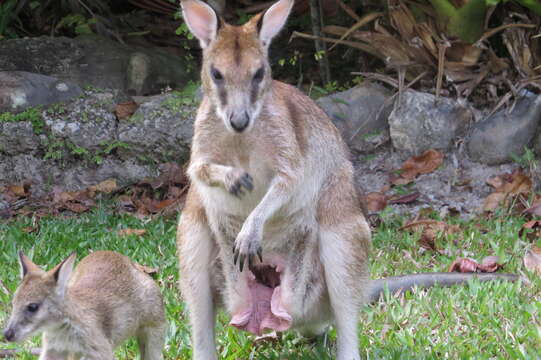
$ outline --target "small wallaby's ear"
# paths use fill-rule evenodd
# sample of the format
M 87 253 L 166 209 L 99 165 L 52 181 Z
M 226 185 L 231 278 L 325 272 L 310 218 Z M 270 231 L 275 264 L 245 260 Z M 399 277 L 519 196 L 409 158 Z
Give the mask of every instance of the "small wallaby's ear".
M 65 293 L 66 287 L 72 273 L 76 257 L 76 253 L 74 252 L 63 261 L 50 271 L 57 285 L 56 286 L 57 292 L 62 295 Z
M 219 20 L 215 11 L 208 5 L 202 1 L 198 0 L 182 0 L 181 5 L 184 19 L 188 27 L 194 36 L 198 38 L 202 48 L 206 48 L 216 37 L 219 25 Z
M 294 4 L 294 0 L 280 0 L 274 4 L 267 10 L 265 11 L 258 24 L 259 32 L 259 37 L 264 46 L 268 46 L 273 38 L 283 27 Z
M 41 271 L 41 268 L 35 264 L 21 251 L 19 251 L 19 256 L 20 270 L 21 278 L 24 278 L 25 275 L 31 272 L 36 272 Z

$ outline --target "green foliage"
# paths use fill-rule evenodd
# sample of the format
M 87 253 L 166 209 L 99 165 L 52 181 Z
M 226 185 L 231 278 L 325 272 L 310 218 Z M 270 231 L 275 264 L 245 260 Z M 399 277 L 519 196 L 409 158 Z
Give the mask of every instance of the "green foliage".
M 179 112 L 183 110 L 187 106 L 192 105 L 196 105 L 196 93 L 200 85 L 199 82 L 189 81 L 187 85 L 180 91 L 176 90 L 171 92 L 171 96 L 166 99 L 162 104 L 165 107 L 171 111 L 175 112 Z
M 17 21 L 17 14 L 16 10 L 17 0 L 8 0 L 0 4 L 0 40 L 4 37 L 14 37 L 14 34 L 10 27 L 13 21 Z
M 449 35 L 457 36 L 462 40 L 468 43 L 473 43 L 481 37 L 484 31 L 484 24 L 487 10 L 489 6 L 496 6 L 501 3 L 507 2 L 509 0 L 470 0 L 462 7 L 457 9 L 449 0 L 428 0 L 432 5 L 436 11 L 439 17 L 441 22 L 447 30 Z M 532 10 L 539 15 L 541 15 L 541 3 L 537 0 L 515 0 L 520 4 Z
M 96 18 L 92 18 L 88 19 L 80 14 L 71 14 L 62 18 L 56 26 L 55 29 L 58 30 L 65 28 L 72 29 L 76 35 L 90 34 L 94 34 L 90 26 L 91 25 L 96 24 L 97 21 Z
M 29 108 L 22 112 L 15 114 L 7 112 L 0 114 L 0 122 L 21 122 L 28 121 L 32 124 L 33 130 L 35 134 L 42 134 L 44 130 L 45 123 L 41 115 L 41 109 L 37 108 Z
M 87 165 L 100 165 L 106 157 L 112 153 L 117 149 L 128 149 L 130 146 L 126 143 L 118 140 L 112 141 L 102 141 L 96 149 L 88 149 L 77 145 L 66 139 L 56 138 L 50 135 L 45 143 L 46 149 L 44 156 L 44 160 L 54 160 L 61 166 L 65 166 L 70 157 L 73 158 L 84 161 Z

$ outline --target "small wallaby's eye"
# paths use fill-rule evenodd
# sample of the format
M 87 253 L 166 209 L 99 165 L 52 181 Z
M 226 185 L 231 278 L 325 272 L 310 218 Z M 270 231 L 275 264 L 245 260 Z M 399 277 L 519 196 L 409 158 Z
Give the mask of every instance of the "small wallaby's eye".
M 264 68 L 262 67 L 257 70 L 257 71 L 254 75 L 253 79 L 255 82 L 259 82 L 263 79 L 264 75 Z
M 211 67 L 211 75 L 214 81 L 218 82 L 223 80 L 223 75 L 218 70 L 213 67 Z
M 35 313 L 39 308 L 39 304 L 35 303 L 30 303 L 32 304 L 27 305 L 26 310 L 31 313 Z

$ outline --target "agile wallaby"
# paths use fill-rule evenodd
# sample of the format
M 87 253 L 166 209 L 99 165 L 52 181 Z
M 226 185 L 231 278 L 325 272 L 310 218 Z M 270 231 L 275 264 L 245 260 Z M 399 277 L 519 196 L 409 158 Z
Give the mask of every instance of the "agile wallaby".
M 47 273 L 20 252 L 20 259 L 22 282 L 14 296 L 12 313 L 3 336 L 9 341 L 21 341 L 38 332 L 43 332 L 40 360 L 114 360 L 113 350 L 130 336 L 137 336 L 142 360 L 157 360 L 162 358 L 166 326 L 162 296 L 156 283 L 127 257 L 117 253 L 108 251 L 96 251 L 85 257 L 73 271 L 76 254 L 71 255 Z
M 203 48 L 202 83 L 204 97 L 197 113 L 188 174 L 192 182 L 178 226 L 177 241 L 182 292 L 188 307 L 192 331 L 193 358 L 197 360 L 216 359 L 214 326 L 216 306 L 222 301 L 232 317 L 230 324 L 258 335 L 269 328 L 279 331 L 296 328 L 302 333 L 312 335 L 322 332 L 328 323 L 333 322 L 337 331 L 337 360 L 355 360 L 360 358 L 357 338 L 358 312 L 365 299 L 376 300 L 386 286 L 395 291 L 415 285 L 426 286 L 463 282 L 475 275 L 427 274 L 371 282 L 368 278 L 367 260 L 370 244 L 370 229 L 363 215 L 353 180 L 353 167 L 348 158 L 348 151 L 335 126 L 313 101 L 292 86 L 272 80 L 267 53 L 270 42 L 283 26 L 293 5 L 293 0 L 281 0 L 242 26 L 232 26 L 220 19 L 211 7 L 199 0 L 182 0 L 184 20 Z
M 199 0 L 183 0 L 182 5 L 185 22 L 203 47 L 202 84 L 205 95 L 198 111 L 188 173 L 192 183 L 179 224 L 177 241 L 180 264 L 181 289 L 189 309 L 192 328 L 194 359 L 216 359 L 214 334 L 215 306 L 221 293 L 227 310 L 232 314 L 231 325 L 259 334 L 268 329 L 283 331 L 295 327 L 304 333 L 317 334 L 332 320 L 337 330 L 337 358 L 341 360 L 359 359 L 357 328 L 359 310 L 364 301 L 368 278 L 367 259 L 370 242 L 370 229 L 362 213 L 353 180 L 353 167 L 348 158 L 348 151 L 336 128 L 322 110 L 296 88 L 272 79 L 267 53 L 270 42 L 283 26 L 293 5 L 293 0 L 281 0 L 242 26 L 233 26 L 223 22 L 209 6 Z

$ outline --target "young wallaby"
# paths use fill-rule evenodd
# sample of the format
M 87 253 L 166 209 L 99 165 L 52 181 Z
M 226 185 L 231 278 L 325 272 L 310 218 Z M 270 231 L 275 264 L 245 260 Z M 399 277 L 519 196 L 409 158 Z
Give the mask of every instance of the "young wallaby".
M 43 332 L 40 360 L 114 360 L 114 348 L 120 345 L 127 337 L 137 336 L 142 360 L 157 360 L 162 358 L 166 326 L 161 292 L 155 282 L 126 256 L 111 251 L 96 251 L 85 257 L 73 271 L 76 254 L 71 255 L 51 270 L 46 272 L 36 265 L 24 254 L 20 253 L 22 281 L 14 296 L 12 313 L 3 336 L 9 341 L 19 342 L 36 333 Z
M 320 334 L 329 322 L 334 323 L 337 333 L 337 359 L 342 360 L 359 360 L 357 327 L 359 310 L 364 301 L 368 283 L 367 260 L 370 242 L 370 229 L 362 213 L 353 179 L 353 169 L 346 146 L 332 122 L 314 102 L 293 86 L 272 80 L 267 52 L 272 38 L 283 28 L 294 0 L 281 0 L 242 26 L 232 26 L 220 19 L 211 7 L 199 0 L 182 0 L 184 20 L 203 48 L 202 83 L 204 96 L 197 115 L 188 174 L 192 183 L 179 224 L 177 244 L 180 263 L 181 289 L 189 310 L 192 329 L 193 357 L 200 360 L 216 359 L 215 340 L 215 307 L 222 299 L 232 318 L 230 324 L 256 334 L 269 330 L 282 331 L 295 328 L 306 334 Z

